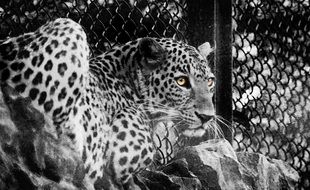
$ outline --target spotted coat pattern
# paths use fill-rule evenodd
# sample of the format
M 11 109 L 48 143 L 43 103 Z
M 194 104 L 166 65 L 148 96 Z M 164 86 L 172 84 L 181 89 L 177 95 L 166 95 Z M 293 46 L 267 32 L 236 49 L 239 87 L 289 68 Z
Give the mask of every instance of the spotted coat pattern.
M 74 143 L 81 156 L 84 163 L 88 178 L 93 181 L 95 189 L 100 189 L 100 179 L 104 177 L 104 170 L 108 170 L 117 182 L 126 183 L 132 174 L 148 166 L 152 162 L 155 151 L 152 138 L 153 133 L 150 121 L 154 123 L 167 119 L 176 120 L 186 125 L 190 128 L 204 127 L 214 112 L 212 101 L 213 89 L 213 76 L 206 60 L 193 47 L 171 39 L 141 38 L 113 48 L 101 55 L 93 58 L 89 58 L 89 49 L 85 33 L 80 25 L 69 19 L 61 18 L 46 24 L 34 32 L 29 33 L 16 37 L 8 38 L 0 43 L 0 70 L 1 84 L 7 84 L 13 87 L 24 97 L 30 97 L 34 106 L 45 114 L 53 123 L 59 135 L 67 135 Z

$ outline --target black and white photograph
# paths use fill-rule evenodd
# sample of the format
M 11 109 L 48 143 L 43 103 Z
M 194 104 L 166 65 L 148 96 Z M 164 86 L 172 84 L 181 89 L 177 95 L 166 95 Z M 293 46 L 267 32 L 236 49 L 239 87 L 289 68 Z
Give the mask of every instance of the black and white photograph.
M 0 190 L 310 190 L 310 0 L 0 0 Z

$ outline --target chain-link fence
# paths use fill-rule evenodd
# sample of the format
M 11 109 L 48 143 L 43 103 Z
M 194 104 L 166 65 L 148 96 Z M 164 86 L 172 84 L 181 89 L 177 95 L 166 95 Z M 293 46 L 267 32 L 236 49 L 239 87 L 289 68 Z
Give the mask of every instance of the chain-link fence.
M 310 162 L 309 158 L 310 150 L 309 146 L 310 142 L 310 100 L 309 96 L 310 88 L 310 9 L 308 0 L 270 0 L 266 1 L 256 0 L 249 1 L 245 0 L 238 0 L 233 7 L 233 43 L 234 71 L 233 75 L 234 87 L 233 96 L 235 109 L 247 115 L 250 119 L 250 126 L 237 125 L 235 135 L 234 146 L 239 150 L 246 150 L 252 152 L 259 152 L 274 158 L 278 158 L 289 162 L 300 174 L 302 178 L 299 188 L 310 189 Z
M 53 20 L 59 17 L 68 17 L 81 24 L 88 35 L 88 40 L 94 54 L 98 54 L 109 49 L 114 45 L 123 43 L 141 37 L 149 36 L 154 37 L 172 37 L 181 40 L 185 40 L 184 34 L 187 24 L 184 19 L 186 16 L 186 5 L 183 0 L 160 0 L 158 1 L 144 0 L 135 1 L 133 0 L 45 0 L 13 0 L 9 1 L 0 1 L 0 27 L 1 25 L 0 39 L 10 36 L 15 36 L 25 32 L 33 31 L 34 30 L 49 20 Z
M 234 126 L 235 134 L 233 145 L 237 150 L 244 150 L 252 152 L 258 152 L 287 161 L 298 171 L 302 177 L 299 188 L 304 189 L 310 188 L 309 142 L 310 128 L 310 58 L 310 47 L 310 16 L 309 0 L 236 0 L 232 8 L 233 16 L 233 59 L 234 63 L 233 82 L 233 94 L 234 110 L 243 116 L 238 117 Z M 187 4 L 191 1 L 179 0 L 51 0 L 11 0 L 9 1 L 0 1 L 0 40 L 10 36 L 15 36 L 26 32 L 33 31 L 47 21 L 60 17 L 69 17 L 82 25 L 87 33 L 90 46 L 94 55 L 99 54 L 117 44 L 145 36 L 170 37 L 187 42 L 188 20 L 196 15 L 188 15 Z M 159 140 L 159 149 L 166 159 L 163 163 L 172 158 L 174 143 L 179 147 L 182 143 L 177 141 L 172 142 L 165 136 Z M 179 138 L 177 132 L 164 129 L 166 136 L 175 135 L 175 139 Z M 249 121 L 244 121 L 246 115 Z M 190 14 L 200 14 L 194 12 Z

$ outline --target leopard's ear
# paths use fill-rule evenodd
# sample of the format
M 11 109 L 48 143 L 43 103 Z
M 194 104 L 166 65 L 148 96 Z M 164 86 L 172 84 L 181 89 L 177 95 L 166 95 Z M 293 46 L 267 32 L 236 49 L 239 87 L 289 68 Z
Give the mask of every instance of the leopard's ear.
M 212 72 L 215 72 L 214 57 L 214 48 L 212 47 L 211 46 L 209 42 L 206 42 L 202 44 L 197 48 L 199 52 L 204 58 L 206 60 L 207 60 L 208 65 L 211 69 Z
M 139 42 L 138 49 L 139 53 L 141 56 L 141 63 L 143 68 L 149 71 L 151 71 L 155 69 L 160 66 L 163 62 L 164 57 L 165 59 L 166 51 L 160 45 L 160 44 L 153 39 L 151 38 L 145 37 L 147 38 L 142 38 Z
M 208 56 L 212 53 L 214 53 L 214 48 L 212 48 L 209 42 L 206 42 L 202 44 L 197 48 L 200 54 L 206 59 L 208 59 Z

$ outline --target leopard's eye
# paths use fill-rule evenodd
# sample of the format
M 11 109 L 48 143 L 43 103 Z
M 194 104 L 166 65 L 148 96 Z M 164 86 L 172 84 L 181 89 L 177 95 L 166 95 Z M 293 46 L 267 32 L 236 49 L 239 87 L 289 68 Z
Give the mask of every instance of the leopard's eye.
M 182 87 L 189 88 L 191 87 L 189 80 L 189 78 L 185 76 L 181 76 L 176 78 L 175 79 L 177 84 Z
M 215 81 L 213 77 L 210 77 L 207 82 L 209 88 L 212 88 L 214 85 Z

